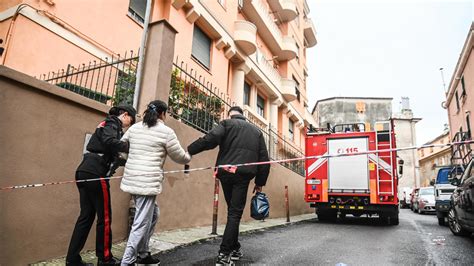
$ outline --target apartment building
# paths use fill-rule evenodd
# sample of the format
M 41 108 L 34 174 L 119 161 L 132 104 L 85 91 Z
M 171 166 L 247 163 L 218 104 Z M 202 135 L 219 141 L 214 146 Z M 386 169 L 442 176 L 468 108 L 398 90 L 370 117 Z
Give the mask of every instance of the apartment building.
M 195 78 L 191 81 L 212 92 L 228 105 L 242 105 L 250 121 L 264 129 L 272 129 L 277 135 L 301 152 L 304 148 L 304 128 L 312 122 L 312 117 L 306 109 L 308 105 L 306 79 L 308 75 L 306 51 L 317 44 L 315 28 L 309 16 L 310 11 L 306 1 L 302 0 L 167 0 L 163 1 L 153 0 L 150 23 L 165 19 L 177 30 L 174 51 L 176 66 L 186 66 L 178 69 Z M 5 0 L 0 5 L 0 36 L 4 50 L 1 59 L 2 64 L 30 75 L 46 80 L 53 70 L 52 77 L 79 69 L 97 65 L 121 58 L 130 58 L 136 56 L 140 43 L 147 1 L 132 0 L 84 1 L 50 0 Z M 110 99 L 112 95 L 104 95 Z M 111 104 L 107 99 L 104 103 Z
M 451 149 L 448 145 L 444 147 L 436 147 L 422 148 L 418 149 L 419 164 L 420 170 L 420 186 L 422 187 L 429 186 L 431 180 L 435 179 L 439 169 L 443 167 L 447 167 L 451 166 Z M 446 129 L 445 132 L 434 139 L 424 144 L 425 145 L 437 144 L 439 145 L 446 144 L 450 142 L 449 133 L 449 129 Z
M 472 138 L 472 129 L 474 125 L 474 53 L 472 52 L 474 43 L 474 23 L 472 23 L 468 33 L 457 63 L 449 84 L 448 90 L 446 93 L 446 101 L 444 105 L 448 112 L 451 140 L 455 139 L 459 141 L 466 138 Z M 455 137 L 457 133 L 459 137 Z

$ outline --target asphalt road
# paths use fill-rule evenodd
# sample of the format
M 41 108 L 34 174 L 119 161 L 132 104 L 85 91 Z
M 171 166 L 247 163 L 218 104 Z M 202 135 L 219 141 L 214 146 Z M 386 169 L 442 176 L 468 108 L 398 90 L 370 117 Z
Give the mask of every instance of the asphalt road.
M 399 226 L 389 226 L 380 224 L 377 218 L 356 218 L 349 215 L 345 220 L 340 220 L 335 223 L 322 223 L 316 219 L 296 224 L 241 236 L 240 240 L 244 254 L 244 259 L 238 265 L 260 264 L 273 265 L 335 265 L 339 263 L 350 265 L 474 265 L 474 236 L 468 237 L 455 237 L 448 228 L 439 226 L 435 214 L 418 215 L 406 209 L 401 210 Z M 163 265 L 214 265 L 214 260 L 220 244 L 220 239 L 210 241 L 181 248 L 166 254 L 159 255 Z

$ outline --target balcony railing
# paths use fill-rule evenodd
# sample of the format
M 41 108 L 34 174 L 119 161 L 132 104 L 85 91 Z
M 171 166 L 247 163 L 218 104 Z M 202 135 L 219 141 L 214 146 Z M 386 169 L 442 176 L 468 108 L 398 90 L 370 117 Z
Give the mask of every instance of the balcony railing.
M 256 58 L 256 62 L 258 66 L 261 70 L 267 77 L 274 86 L 279 90 L 280 90 L 281 82 L 281 76 L 279 72 L 274 68 L 270 62 L 272 62 L 272 59 L 269 59 L 265 58 L 264 54 L 260 53 L 255 53 Z
M 133 97 L 136 79 L 136 72 L 138 61 L 138 55 L 131 50 L 122 57 L 120 55 L 102 60 L 99 59 L 91 61 L 87 64 L 82 64 L 75 66 L 69 63 L 66 68 L 60 69 L 56 71 L 51 71 L 46 74 L 40 75 L 39 79 L 94 100 L 111 106 L 123 103 L 131 104 L 133 101 Z
M 261 0 L 243 0 L 243 5 L 242 10 L 248 19 L 256 25 L 258 29 L 258 33 L 265 41 L 272 53 L 279 57 L 278 61 L 283 61 L 290 60 L 296 57 L 297 54 L 295 41 L 291 37 L 287 36 L 284 37 L 279 27 L 275 22 L 276 19 L 271 10 L 267 7 L 265 2 Z M 291 45 L 290 42 L 294 42 Z
M 271 32 L 280 43 L 283 38 L 283 37 L 279 28 L 275 23 L 275 19 L 271 11 L 270 11 L 262 0 L 253 0 L 251 1 L 255 6 L 257 11 L 266 24 L 269 28 Z
M 221 91 L 210 82 L 205 80 L 192 68 L 184 62 L 177 59 L 173 64 L 171 80 L 169 100 L 169 110 L 172 116 L 182 122 L 204 133 L 210 132 L 222 119 L 226 119 L 228 111 L 233 104 L 230 98 L 226 93 Z M 302 157 L 303 155 L 300 149 L 294 146 L 280 135 L 271 129 L 272 128 L 247 110 L 245 113 L 248 121 L 260 129 L 264 137 L 270 157 L 273 160 Z M 296 161 L 280 164 L 299 174 L 304 176 L 304 161 Z

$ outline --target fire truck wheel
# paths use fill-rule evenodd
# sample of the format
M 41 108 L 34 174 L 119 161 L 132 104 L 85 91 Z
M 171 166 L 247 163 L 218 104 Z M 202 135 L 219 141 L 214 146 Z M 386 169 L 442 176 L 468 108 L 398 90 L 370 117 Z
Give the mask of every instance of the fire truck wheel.
M 399 218 L 398 214 L 396 214 L 390 217 L 390 225 L 399 225 Z

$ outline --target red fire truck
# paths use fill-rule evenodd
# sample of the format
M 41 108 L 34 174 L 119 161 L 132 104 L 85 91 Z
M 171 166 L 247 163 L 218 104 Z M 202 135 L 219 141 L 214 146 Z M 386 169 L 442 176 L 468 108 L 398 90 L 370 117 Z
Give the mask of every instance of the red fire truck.
M 364 214 L 372 215 L 377 214 L 384 223 L 398 225 L 399 221 L 399 212 L 397 192 L 398 179 L 397 166 L 397 156 L 396 151 L 370 152 L 375 151 L 394 149 L 396 147 L 392 121 L 378 122 L 374 125 L 374 131 L 365 131 L 365 124 L 349 124 L 337 125 L 330 130 L 308 130 L 306 138 L 306 156 L 323 156 L 319 158 L 306 160 L 305 201 L 315 208 L 319 220 L 324 221 L 334 220 L 338 217 L 343 218 L 348 214 L 358 217 Z M 364 153 L 368 154 L 331 157 L 327 155 L 359 153 Z

